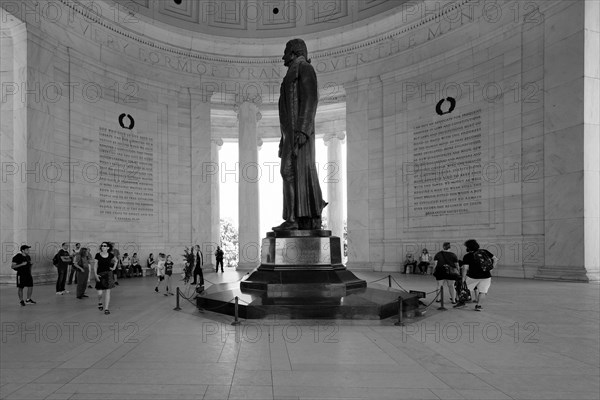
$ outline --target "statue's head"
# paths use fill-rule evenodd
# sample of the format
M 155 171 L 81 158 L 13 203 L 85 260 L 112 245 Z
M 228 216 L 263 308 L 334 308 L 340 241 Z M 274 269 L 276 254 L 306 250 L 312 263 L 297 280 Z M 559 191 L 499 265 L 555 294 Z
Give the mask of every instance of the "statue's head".
M 306 44 L 302 39 L 296 38 L 296 39 L 289 40 L 286 46 L 290 48 L 291 52 L 295 54 L 297 56 L 304 56 L 307 60 L 308 58 L 308 52 Z
M 308 62 L 308 53 L 307 48 L 305 42 L 301 39 L 297 38 L 291 40 L 287 42 L 286 47 L 283 58 L 285 66 L 288 66 L 296 57 L 303 56 Z

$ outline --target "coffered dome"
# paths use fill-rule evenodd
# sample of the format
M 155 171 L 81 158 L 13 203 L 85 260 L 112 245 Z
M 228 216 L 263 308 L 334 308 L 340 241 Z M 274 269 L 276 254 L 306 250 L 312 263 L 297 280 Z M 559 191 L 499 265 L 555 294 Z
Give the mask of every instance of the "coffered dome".
M 292 37 L 326 31 L 369 20 L 379 15 L 383 16 L 391 9 L 402 6 L 407 0 L 114 0 L 121 11 L 129 11 L 131 24 L 137 19 L 152 20 L 196 33 L 235 38 L 273 38 Z

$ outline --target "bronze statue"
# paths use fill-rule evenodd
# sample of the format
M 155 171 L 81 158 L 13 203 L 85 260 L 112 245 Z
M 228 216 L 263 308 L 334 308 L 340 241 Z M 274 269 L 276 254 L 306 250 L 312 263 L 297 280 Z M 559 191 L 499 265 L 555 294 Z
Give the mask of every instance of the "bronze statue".
M 281 173 L 283 180 L 283 217 L 285 221 L 277 227 L 273 227 L 274 231 L 321 229 L 321 213 L 327 203 L 323 200 L 315 163 L 315 117 L 318 101 L 318 90 L 316 74 L 310 62 L 305 42 L 301 39 L 292 39 L 286 45 L 283 60 L 288 69 L 281 86 L 279 102 L 279 113 L 281 133 L 281 138 L 279 148 L 279 156 L 281 160 Z

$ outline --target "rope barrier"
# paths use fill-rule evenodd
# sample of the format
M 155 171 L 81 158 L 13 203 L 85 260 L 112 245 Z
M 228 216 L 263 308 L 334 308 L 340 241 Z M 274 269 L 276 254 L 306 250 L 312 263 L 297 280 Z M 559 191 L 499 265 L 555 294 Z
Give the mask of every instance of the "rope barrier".
M 401 289 L 407 292 L 409 291 L 407 290 L 400 285 L 395 279 L 395 278 L 392 277 L 392 279 L 397 286 Z
M 434 290 L 436 291 L 433 291 L 426 294 L 430 294 L 436 292 L 437 292 L 437 295 L 435 297 L 429 304 L 425 305 L 425 309 L 427 309 L 436 301 L 440 294 L 438 290 Z
M 367 283 L 369 284 L 376 283 L 381 281 L 385 279 L 388 279 L 388 276 L 387 276 L 385 277 L 384 277 L 378 280 L 370 282 Z
M 178 296 L 176 309 L 180 307 L 179 302 L 179 297 L 181 297 L 189 302 L 197 308 L 197 304 L 193 300 L 197 298 L 196 287 L 186 282 L 186 289 L 184 293 L 178 286 L 177 291 Z M 235 319 L 233 324 L 236 325 L 240 323 L 238 319 L 238 313 L 239 301 L 249 306 L 250 303 L 241 299 L 237 295 L 228 301 L 218 306 L 209 308 L 199 307 L 202 311 L 215 311 L 228 306 L 233 302 L 235 307 Z M 284 305 L 264 305 L 265 307 L 269 307 L 270 313 L 287 313 L 296 309 L 295 305 L 286 306 Z M 387 279 L 390 288 L 392 280 L 397 287 L 404 291 L 408 292 L 391 274 L 380 279 L 368 283 L 370 284 L 377 283 Z M 436 293 L 436 295 L 430 303 L 426 304 L 423 302 L 420 303 L 425 307 L 425 311 L 434 304 L 442 294 L 440 288 L 429 292 L 425 292 L 426 295 Z M 399 297 L 399 315 L 397 324 L 403 325 L 401 314 L 402 310 L 402 301 Z M 334 309 L 340 306 L 339 304 L 328 305 L 322 304 L 318 306 L 321 309 Z M 214 286 L 216 284 L 207 279 L 203 280 Z M 240 282 L 243 278 L 240 280 L 228 283 Z M 255 306 L 260 309 L 262 306 Z
M 442 285 L 439 289 L 441 304 L 440 302 L 440 307 L 438 307 L 438 310 L 446 311 L 447 310 L 444 306 L 444 288 Z
M 241 324 L 239 323 L 241 323 L 238 319 L 238 303 L 239 299 L 237 295 L 235 298 L 234 311 L 234 321 L 230 324 L 234 326 Z
M 403 319 L 402 321 L 403 314 L 402 316 L 403 312 L 402 302 L 403 300 L 401 296 L 399 297 L 398 298 L 398 321 L 393 325 L 398 326 L 404 326 Z

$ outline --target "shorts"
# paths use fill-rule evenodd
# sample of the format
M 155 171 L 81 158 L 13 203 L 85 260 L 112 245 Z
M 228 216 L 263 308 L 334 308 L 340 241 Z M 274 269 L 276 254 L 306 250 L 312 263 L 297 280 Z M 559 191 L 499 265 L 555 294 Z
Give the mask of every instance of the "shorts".
M 17 274 L 16 277 L 16 285 L 18 288 L 33 287 L 33 279 L 31 274 Z
M 476 287 L 480 293 L 487 294 L 489 287 L 490 289 L 491 282 L 491 278 L 479 279 L 474 279 L 467 276 L 466 279 L 466 283 L 469 290 L 473 291 Z

